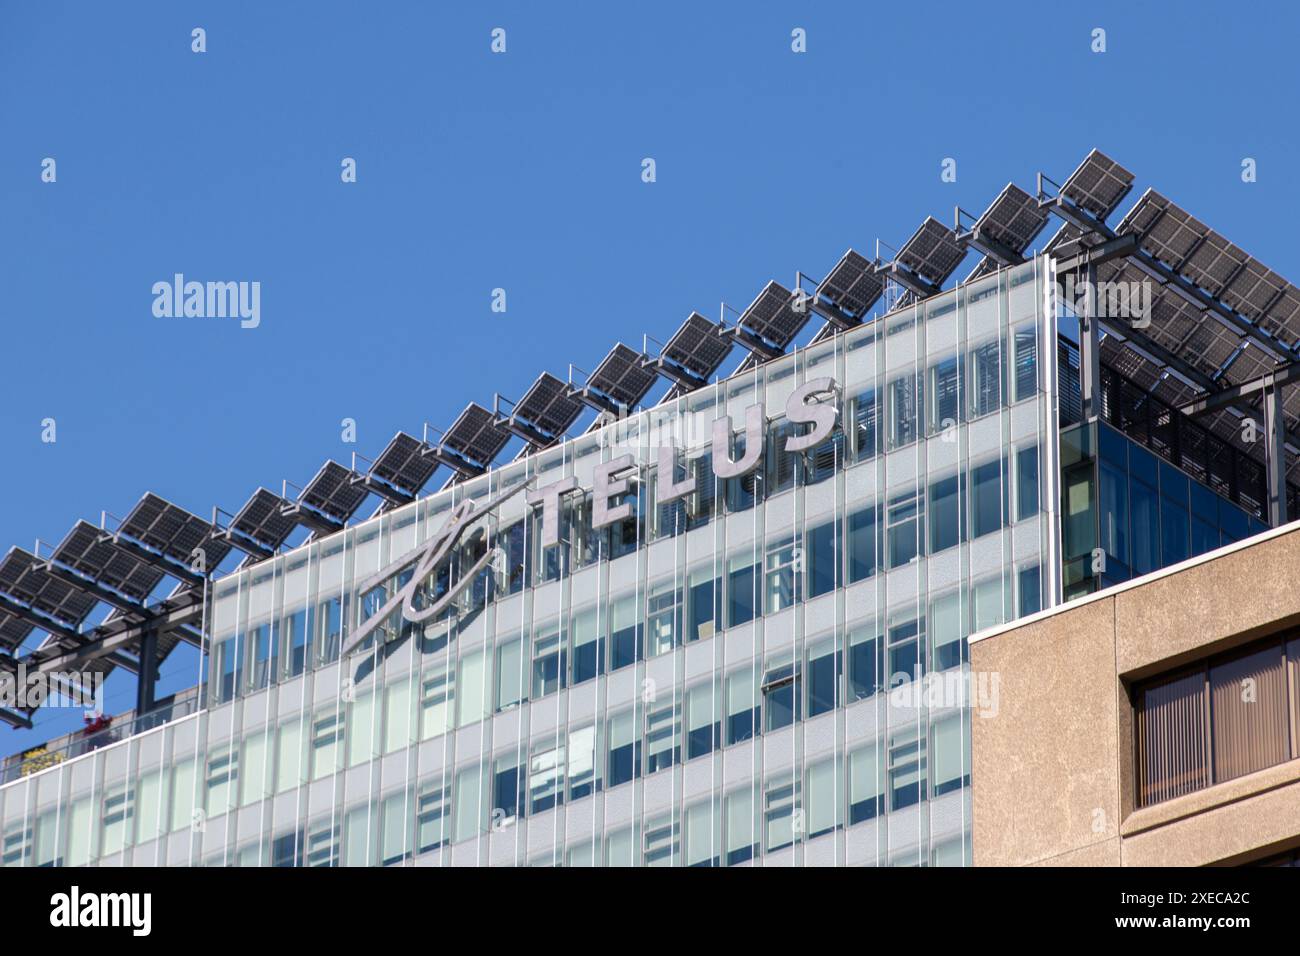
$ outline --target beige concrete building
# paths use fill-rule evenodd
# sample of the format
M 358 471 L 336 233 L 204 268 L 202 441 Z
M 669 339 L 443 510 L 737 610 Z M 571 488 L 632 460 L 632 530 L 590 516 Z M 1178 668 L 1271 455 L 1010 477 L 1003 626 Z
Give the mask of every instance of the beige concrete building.
M 1000 676 L 997 714 L 973 719 L 973 853 L 975 865 L 1189 866 L 1295 862 L 1300 844 L 1300 756 L 1297 718 L 1300 708 L 1300 522 L 970 638 L 972 669 Z

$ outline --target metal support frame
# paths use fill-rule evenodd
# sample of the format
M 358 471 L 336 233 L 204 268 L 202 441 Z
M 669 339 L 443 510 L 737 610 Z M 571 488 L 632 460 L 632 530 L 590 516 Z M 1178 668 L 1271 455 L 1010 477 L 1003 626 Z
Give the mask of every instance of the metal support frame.
M 1097 275 L 1095 263 L 1088 263 L 1082 268 L 1086 289 L 1083 313 L 1079 317 L 1081 408 L 1083 421 L 1094 421 L 1101 416 L 1100 336 L 1097 315 Z
M 1264 429 L 1266 444 L 1266 465 L 1268 512 L 1271 526 L 1275 528 L 1287 523 L 1287 490 L 1285 452 L 1285 428 L 1282 391 L 1273 374 L 1265 375 L 1263 385 Z
M 153 625 L 145 629 L 140 642 L 139 667 L 137 675 L 136 715 L 142 715 L 152 710 L 156 704 L 155 695 L 157 672 L 158 629 Z

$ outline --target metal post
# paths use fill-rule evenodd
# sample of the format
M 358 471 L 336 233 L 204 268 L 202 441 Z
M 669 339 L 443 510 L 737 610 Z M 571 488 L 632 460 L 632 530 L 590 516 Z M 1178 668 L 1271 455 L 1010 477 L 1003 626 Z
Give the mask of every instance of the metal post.
M 1276 382 L 1274 376 L 1270 374 L 1264 378 L 1263 403 L 1265 417 L 1268 517 L 1271 527 L 1279 527 L 1287 522 L 1285 446 L 1285 423 L 1283 415 L 1282 391 Z
M 1079 318 L 1081 415 L 1084 422 L 1096 420 L 1101 414 L 1101 384 L 1099 350 L 1097 282 L 1095 265 L 1089 264 L 1082 269 L 1086 292 L 1083 313 Z
M 157 652 L 158 634 L 156 628 L 150 627 L 142 635 L 140 649 L 140 663 L 137 682 L 136 716 L 141 716 L 155 707 L 155 688 L 157 676 Z

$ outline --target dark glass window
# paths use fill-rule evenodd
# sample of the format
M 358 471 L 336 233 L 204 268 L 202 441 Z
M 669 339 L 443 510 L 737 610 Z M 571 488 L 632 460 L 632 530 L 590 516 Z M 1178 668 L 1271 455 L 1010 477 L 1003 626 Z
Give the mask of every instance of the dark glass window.
M 952 475 L 933 482 L 930 486 L 930 498 L 929 502 L 930 514 L 930 553 L 937 553 L 961 543 L 963 537 L 964 525 L 960 497 L 960 483 L 957 475 Z
M 810 718 L 833 710 L 837 705 L 840 668 L 840 656 L 836 649 L 836 641 L 831 639 L 814 643 L 808 653 L 807 684 L 808 703 L 807 710 Z
M 754 619 L 759 603 L 758 593 L 759 581 L 756 564 L 741 563 L 734 559 L 728 574 L 728 627 L 734 627 Z
M 995 460 L 973 467 L 971 477 L 971 536 L 975 538 L 1000 530 L 1003 524 L 1005 489 L 1002 480 L 1002 460 Z
M 849 514 L 847 522 L 848 582 L 852 583 L 874 576 L 876 568 L 876 531 L 875 508 L 870 507 Z
M 809 597 L 816 597 L 834 590 L 838 584 L 839 550 L 838 545 L 837 522 L 831 521 L 812 528 L 807 532 L 806 561 L 807 568 L 806 577 Z

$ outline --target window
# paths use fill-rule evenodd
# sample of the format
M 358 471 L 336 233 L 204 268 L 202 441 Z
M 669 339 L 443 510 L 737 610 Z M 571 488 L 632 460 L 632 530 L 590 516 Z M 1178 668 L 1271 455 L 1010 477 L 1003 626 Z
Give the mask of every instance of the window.
M 941 434 L 950 429 L 955 428 L 962 420 L 960 377 L 959 360 L 954 354 L 939 360 L 929 368 L 930 389 L 929 397 L 928 433 L 932 435 Z
M 135 806 L 135 790 L 128 784 L 119 784 L 104 791 L 101 812 L 102 836 L 99 854 L 101 858 L 121 851 L 133 826 L 133 817 Z M 223 812 L 228 807 L 223 801 L 218 812 Z
M 440 665 L 435 665 L 435 671 L 424 676 L 421 683 L 421 740 L 444 734 L 449 728 L 454 691 L 449 674 L 444 669 L 448 662 L 444 659 Z
M 609 867 L 630 867 L 634 865 L 635 835 L 634 828 L 628 827 L 606 834 L 604 842 L 605 846 L 605 865 Z
M 1006 597 L 1004 583 L 1000 575 L 972 583 L 971 592 L 972 633 L 997 625 L 1005 621 L 1004 601 Z
M 302 755 L 303 734 L 302 729 L 302 721 L 295 719 L 281 726 L 278 732 L 278 756 L 276 776 L 276 793 L 282 793 L 297 787 L 302 781 L 303 766 Z M 186 794 L 187 802 L 190 796 Z
M 343 613 L 341 596 L 336 596 L 320 603 L 317 612 L 317 620 L 319 627 L 319 639 L 317 643 L 320 652 L 318 663 L 324 664 L 335 660 L 338 656 L 341 640 Z
M 770 662 L 765 673 L 762 687 L 765 715 L 765 729 L 769 732 L 792 724 L 800 719 L 800 675 L 798 666 L 789 655 L 783 655 Z
M 799 837 L 802 830 L 802 819 L 795 816 L 799 813 L 800 780 L 782 776 L 769 781 L 764 789 L 764 851 L 770 853 L 792 845 Z
M 340 765 L 339 751 L 344 738 L 344 718 L 340 712 L 334 711 L 317 716 L 312 723 L 312 780 L 318 780 L 337 771 Z
M 375 730 L 374 723 L 375 695 L 368 693 L 360 697 L 347 706 L 347 766 L 356 766 L 371 759 L 374 753 Z
M 891 569 L 907 565 L 919 557 L 924 523 L 924 501 L 914 488 L 891 496 L 887 516 L 887 532 L 889 565 Z
M 455 780 L 456 785 L 454 815 L 454 840 L 458 842 L 473 838 L 486 829 L 485 808 L 482 791 L 481 771 L 479 766 L 475 765 L 458 771 Z
M 847 545 L 848 563 L 847 572 L 849 584 L 874 576 L 876 568 L 876 516 L 874 506 L 849 514 L 847 521 Z
M 675 585 L 671 578 L 651 586 L 647 601 L 647 654 L 652 657 L 671 651 L 676 643 L 676 638 L 681 628 L 681 591 Z
M 1037 445 L 1018 448 L 1016 455 L 1016 520 L 1025 520 L 1035 516 L 1039 509 L 1039 457 Z
M 411 696 L 411 681 L 404 679 L 398 682 L 392 683 L 385 689 L 384 742 L 383 753 L 391 753 L 409 746 L 411 742 L 410 724 Z
M 264 623 L 250 629 L 249 639 L 253 652 L 253 660 L 252 689 L 264 689 L 275 680 L 278 663 L 278 648 L 273 641 L 271 624 Z
M 793 606 L 799 601 L 802 558 L 792 536 L 785 536 L 768 544 L 766 555 L 765 588 L 766 592 L 766 612 L 771 614 Z
M 681 762 L 681 738 L 680 708 L 675 705 L 671 705 L 646 712 L 645 723 L 646 773 L 651 774 L 670 767 Z
M 939 479 L 931 483 L 929 500 L 930 514 L 930 534 L 929 551 L 933 554 L 957 545 L 965 539 L 965 524 L 962 513 L 962 501 L 963 483 L 958 475 L 954 474 Z
M 718 704 L 715 695 L 715 685 L 712 681 L 686 689 L 687 750 L 686 759 L 688 760 L 711 753 L 715 747 L 720 744 L 720 726 L 717 718 Z
M 819 483 L 833 476 L 840 468 L 845 459 L 845 436 L 837 427 L 825 441 L 804 453 L 806 462 L 803 467 L 804 483 L 808 485 Z
M 918 432 L 919 381 L 915 373 L 909 372 L 889 382 L 888 388 L 889 404 L 889 440 L 891 449 L 902 447 L 910 444 L 916 440 Z
M 648 867 L 656 867 L 673 866 L 674 858 L 680 856 L 680 828 L 672 812 L 646 821 L 644 832 L 644 865 Z
M 685 821 L 684 862 L 687 867 L 716 867 L 721 863 L 717 850 L 721 835 L 717 820 L 717 815 L 711 800 L 685 807 L 684 815 Z
M 1139 804 L 1146 806 L 1281 763 L 1300 755 L 1293 731 L 1300 716 L 1300 639 L 1274 638 L 1225 653 L 1190 669 L 1154 679 L 1135 688 L 1137 757 L 1139 772 Z
M 752 669 L 747 668 L 730 674 L 727 678 L 726 689 L 727 721 L 727 744 L 731 745 L 755 736 L 758 729 L 759 713 L 755 675 Z
M 577 684 L 593 679 L 601 674 L 604 668 L 604 641 L 598 626 L 598 608 L 590 607 L 574 612 L 571 629 L 573 646 L 572 657 L 572 683 Z
M 456 696 L 457 714 L 457 726 L 463 726 L 486 717 L 485 668 L 483 650 L 479 650 L 460 657 Z
M 872 696 L 880 690 L 883 667 L 883 647 L 877 631 L 872 624 L 856 626 L 849 634 L 848 663 L 848 681 L 849 695 L 852 700 L 861 700 Z
M 1002 466 L 1001 458 L 974 466 L 971 471 L 971 537 L 976 538 L 1000 530 L 1003 525 L 1003 516 L 1005 512 L 1005 489 L 1001 480 Z
M 967 742 L 968 737 L 964 727 L 961 714 L 956 714 L 935 723 L 932 728 L 933 740 L 933 796 L 938 797 L 969 785 L 969 775 L 966 769 L 970 764 Z
M 830 636 L 809 642 L 807 653 L 807 713 L 810 718 L 834 709 L 838 703 L 838 691 L 841 666 L 835 636 Z
M 757 854 L 757 845 L 753 790 L 747 787 L 726 795 L 724 803 L 725 811 L 726 866 L 732 866 L 754 859 Z
M 758 593 L 759 581 L 756 568 L 749 554 L 742 554 L 730 558 L 728 562 L 728 627 L 734 627 L 746 623 L 754 618 L 759 605 Z
M 612 600 L 610 608 L 610 669 L 615 670 L 633 664 L 641 658 L 641 625 L 636 594 L 627 594 Z
M 519 757 L 513 753 L 497 759 L 494 769 L 491 814 L 491 825 L 495 828 L 500 828 L 511 824 L 522 815 L 525 799 L 523 776 L 519 766 Z
M 1014 386 L 1015 390 L 1014 401 L 1019 402 L 1035 396 L 1037 388 L 1037 328 L 1035 323 L 1027 323 L 1015 329 L 1013 335 Z
M 496 649 L 496 710 L 501 711 L 516 707 L 523 698 L 523 677 L 522 640 L 518 637 L 498 641 Z
M 805 559 L 808 594 L 809 598 L 814 598 L 832 591 L 839 586 L 839 556 L 838 523 L 833 520 L 809 529 L 806 535 Z
M 997 410 L 1001 402 L 1001 370 L 999 340 L 994 339 L 971 348 L 969 366 L 969 382 L 971 391 L 970 404 L 972 417 L 979 417 Z
M 721 626 L 721 581 L 712 566 L 693 569 L 690 573 L 689 580 L 687 619 L 685 640 L 688 642 L 711 638 Z
M 381 866 L 389 866 L 399 863 L 411 856 L 407 844 L 407 794 L 403 790 L 383 798 L 381 808 L 380 851 Z
M 794 487 L 800 463 L 801 453 L 787 451 L 785 447 L 788 440 L 795 433 L 793 424 L 783 419 L 772 424 L 765 446 L 767 477 L 766 493 L 769 497 Z
M 568 783 L 570 800 L 576 800 L 589 796 L 601 788 L 596 763 L 596 725 L 591 725 L 570 730 L 568 737 Z
M 892 615 L 888 634 L 889 676 L 890 687 L 894 687 L 917 679 L 922 676 L 924 665 L 923 657 L 925 641 L 924 636 L 924 619 L 913 616 L 912 611 L 896 613 Z
M 839 827 L 841 822 L 839 792 L 841 774 L 838 759 L 830 758 L 810 765 L 807 772 L 807 809 L 806 832 L 809 839 L 831 832 Z
M 449 789 L 439 783 L 425 786 L 418 794 L 416 802 L 416 840 L 417 852 L 422 853 L 430 851 L 446 844 L 450 831 L 448 823 L 449 799 Z
M 241 762 L 244 771 L 240 776 L 240 806 L 248 806 L 260 801 L 268 795 L 266 784 L 269 734 L 260 730 L 244 738 Z M 151 818 L 149 824 L 154 825 Z
M 890 739 L 887 773 L 889 785 L 890 811 L 897 811 L 924 801 L 927 777 L 926 768 L 925 738 L 917 736 L 916 730 L 893 735 Z
M 880 777 L 877 748 L 874 743 L 849 752 L 849 821 L 851 825 L 873 819 L 884 813 L 884 800 Z
M 531 699 L 536 700 L 562 689 L 566 671 L 562 634 L 558 623 L 553 622 L 542 627 L 534 634 L 532 649 L 532 682 Z
M 635 732 L 634 716 L 632 710 L 610 716 L 607 727 L 608 768 L 607 773 L 608 784 L 611 788 L 631 781 L 640 775 L 641 744 Z
M 284 620 L 288 649 L 288 656 L 286 677 L 295 677 L 303 673 L 306 664 L 308 631 L 307 612 L 304 608 L 285 616 Z
M 208 755 L 205 785 L 206 791 L 206 811 L 209 817 L 225 813 L 237 805 L 236 800 L 239 772 L 239 750 L 228 746 L 212 752 Z
M 931 603 L 930 626 L 933 641 L 932 668 L 936 671 L 942 671 L 961 664 L 965 655 L 964 626 L 966 616 L 963 612 L 960 589 L 935 598 Z
M 545 741 L 534 745 L 529 767 L 529 810 L 534 814 L 551 809 L 563 803 L 566 770 L 564 746 L 553 741 Z
M 873 386 L 860 392 L 852 400 L 852 417 L 854 461 L 863 461 L 874 457 L 878 450 L 877 427 L 877 411 L 876 392 Z

